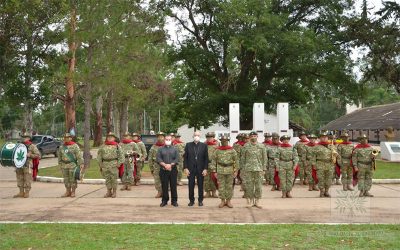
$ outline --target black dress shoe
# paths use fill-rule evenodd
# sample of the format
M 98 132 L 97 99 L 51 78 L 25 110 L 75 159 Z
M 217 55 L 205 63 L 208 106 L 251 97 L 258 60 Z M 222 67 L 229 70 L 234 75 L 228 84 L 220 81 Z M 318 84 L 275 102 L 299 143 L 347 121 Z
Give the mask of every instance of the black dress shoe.
M 176 202 L 174 202 L 173 204 L 172 202 L 172 206 L 177 207 L 178 207 L 178 203 Z
M 198 206 L 203 206 L 203 202 L 198 202 Z
M 160 207 L 163 207 L 167 205 L 167 202 L 162 202 L 160 205 Z
M 193 206 L 194 204 L 194 202 L 189 202 L 188 206 Z

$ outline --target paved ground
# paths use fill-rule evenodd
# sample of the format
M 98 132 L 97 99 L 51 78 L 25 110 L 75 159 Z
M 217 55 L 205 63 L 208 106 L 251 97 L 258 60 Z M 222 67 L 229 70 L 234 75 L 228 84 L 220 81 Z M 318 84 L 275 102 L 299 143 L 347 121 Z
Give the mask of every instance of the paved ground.
M 234 208 L 218 209 L 219 199 L 211 198 L 204 200 L 204 207 L 187 207 L 187 186 L 178 187 L 179 207 L 175 208 L 169 205 L 163 208 L 159 207 L 160 199 L 153 198 L 155 191 L 153 186 L 147 185 L 136 187 L 131 191 L 119 191 L 116 198 L 102 198 L 105 192 L 105 186 L 83 184 L 79 185 L 76 198 L 58 198 L 64 191 L 63 185 L 55 183 L 33 183 L 31 198 L 26 199 L 20 198 L 16 199 L 11 197 L 17 192 L 16 183 L 12 181 L 0 181 L 0 221 L 24 221 L 28 222 L 39 221 L 92 222 L 154 222 L 177 223 L 181 222 L 198 223 L 345 223 L 349 222 L 372 223 L 400 223 L 400 185 L 374 185 L 372 191 L 375 197 L 371 198 L 345 197 L 352 192 L 339 192 L 339 186 L 335 186 L 332 191 L 333 198 L 317 198 L 318 192 L 310 192 L 303 186 L 296 185 L 293 194 L 295 198 L 289 199 L 282 199 L 279 192 L 271 192 L 269 187 L 264 186 L 262 204 L 264 209 L 246 208 L 246 200 L 239 198 L 242 194 L 236 186 L 233 202 Z M 353 208 L 355 213 L 351 214 L 349 208 Z

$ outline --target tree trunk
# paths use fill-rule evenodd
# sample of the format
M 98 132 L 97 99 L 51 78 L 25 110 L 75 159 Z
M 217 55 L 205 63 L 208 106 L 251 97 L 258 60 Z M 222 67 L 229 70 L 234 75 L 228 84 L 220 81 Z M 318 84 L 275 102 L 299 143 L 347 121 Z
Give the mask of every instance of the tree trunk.
M 111 133 L 114 129 L 113 124 L 113 89 L 112 89 L 108 92 L 107 97 L 107 116 L 106 131 L 107 135 L 110 131 Z
M 67 93 L 65 99 L 65 127 L 67 132 L 71 132 L 75 133 L 74 138 L 77 134 L 76 126 L 75 101 L 75 87 L 73 78 L 75 69 L 76 60 L 75 56 L 76 48 L 75 34 L 76 30 L 76 6 L 72 4 L 71 8 L 70 19 L 70 33 L 68 42 L 69 50 L 68 69 L 67 78 L 66 76 L 65 82 Z
M 120 125 L 120 113 L 117 105 L 113 103 L 112 102 L 113 108 L 113 114 L 112 112 L 113 118 L 113 131 L 116 135 L 119 139 L 120 137 L 120 129 L 119 131 Z
M 126 99 L 125 99 L 121 102 L 120 107 L 120 134 L 121 136 L 128 131 L 128 107 L 129 101 Z
M 93 146 L 96 147 L 100 146 L 102 143 L 102 129 L 103 125 L 102 114 L 103 102 L 103 98 L 101 94 L 97 99 L 96 101 L 95 114 L 94 136 L 94 139 Z
M 91 43 L 89 43 L 88 53 L 88 57 L 89 75 L 89 79 L 87 83 L 86 84 L 85 92 L 84 117 L 84 151 L 83 155 L 84 161 L 84 167 L 87 168 L 90 166 L 91 155 L 90 152 L 90 136 L 91 132 L 90 127 L 90 117 L 92 105 L 92 90 L 91 81 L 93 78 L 91 77 L 93 73 L 91 66 L 92 64 L 92 59 L 93 47 Z
M 26 60 L 24 74 L 25 88 L 29 90 L 31 89 L 32 81 L 33 56 L 32 54 L 33 52 L 33 45 L 32 36 L 28 35 L 27 39 Z M 24 104 L 24 125 L 26 132 L 31 133 L 33 132 L 33 117 L 32 112 L 33 114 L 33 109 L 31 104 L 31 100 L 34 98 L 30 92 L 30 90 L 27 95 Z

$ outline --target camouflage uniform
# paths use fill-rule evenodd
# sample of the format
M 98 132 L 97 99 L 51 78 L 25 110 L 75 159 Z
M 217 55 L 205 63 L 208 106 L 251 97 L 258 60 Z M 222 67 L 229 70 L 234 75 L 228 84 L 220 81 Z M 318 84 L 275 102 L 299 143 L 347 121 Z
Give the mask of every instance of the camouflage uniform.
M 179 155 L 179 162 L 177 166 L 178 174 L 177 178 L 178 184 L 178 185 L 182 185 L 181 181 L 182 179 L 183 171 L 183 167 L 184 151 L 186 143 L 180 142 L 173 145 L 177 148 Z
M 275 163 L 277 167 L 279 172 L 280 184 L 282 191 L 282 198 L 286 197 L 291 198 L 290 191 L 292 190 L 294 179 L 294 167 L 298 164 L 299 158 L 297 152 L 292 146 L 288 147 L 278 147 L 276 154 Z
M 134 161 L 135 163 L 134 157 L 138 158 L 141 156 L 139 152 L 140 152 L 138 145 L 134 142 L 133 141 L 129 143 L 120 143 L 120 148 L 122 153 L 124 157 L 124 171 L 122 176 L 121 181 L 124 186 L 121 190 L 129 190 L 131 185 L 135 184 L 134 183 L 133 173 L 134 169 Z M 132 155 L 127 155 L 129 153 Z
M 156 196 L 156 198 L 160 198 L 161 196 L 162 191 L 160 175 L 159 176 L 160 171 L 160 167 L 158 163 L 156 158 L 158 149 L 163 146 L 159 146 L 156 144 L 154 144 L 149 151 L 148 161 L 150 169 L 154 179 L 155 189 L 156 189 L 158 193 Z
M 236 151 L 232 148 L 230 149 L 216 149 L 213 158 L 213 163 L 210 169 L 218 174 L 219 192 L 219 197 L 221 200 L 220 208 L 227 204 L 228 207 L 232 207 L 230 201 L 233 196 L 233 188 L 234 174 L 238 169 L 238 159 Z
M 207 198 L 212 197 L 217 198 L 216 192 L 217 188 L 211 177 L 211 175 L 206 175 L 204 178 L 203 188 L 206 193 L 204 197 Z M 218 146 L 218 144 L 216 140 L 214 139 L 215 144 L 209 144 L 206 142 L 208 150 L 209 163 L 208 168 L 211 168 L 213 163 L 213 156 L 215 151 Z M 215 137 L 215 133 L 211 132 L 210 132 L 206 134 L 206 138 L 213 137 Z
M 277 190 L 281 187 L 277 187 L 274 179 L 276 163 L 275 158 L 277 157 L 277 153 L 279 146 L 279 144 L 273 144 L 269 146 L 267 150 L 268 164 L 268 168 L 270 179 L 270 183 L 272 186 L 271 192 L 272 191 Z
M 329 191 L 332 181 L 331 181 L 334 169 L 334 163 L 332 163 L 332 153 L 338 154 L 337 153 L 335 146 L 330 144 L 324 145 L 319 144 L 314 147 L 313 154 L 311 158 L 311 164 L 316 167 L 318 180 L 319 181 L 320 197 L 330 197 Z
M 243 147 L 240 143 L 239 145 L 239 141 L 233 145 L 233 149 L 236 151 L 238 158 L 238 162 L 237 166 L 239 170 L 237 178 L 241 181 L 240 186 L 241 184 L 241 191 L 244 191 L 243 198 L 245 198 L 245 172 L 243 168 L 242 170 L 240 166 L 241 152 Z M 238 135 L 237 139 L 239 137 Z
M 269 164 L 267 163 L 266 169 L 264 177 L 267 185 L 269 184 L 274 185 L 273 182 L 274 184 L 273 177 L 275 176 L 271 176 L 271 172 L 269 170 Z M 267 152 L 269 148 L 270 147 L 272 146 L 272 140 L 266 138 L 271 138 L 271 134 L 267 133 L 264 134 L 265 139 L 263 143 L 263 144 L 266 148 Z
M 35 144 L 31 144 L 28 146 L 27 144 L 27 151 L 31 155 L 28 157 L 24 166 L 20 168 L 16 168 L 16 172 L 17 186 L 18 186 L 20 191 L 19 194 L 15 195 L 14 194 L 14 198 L 22 197 L 27 198 L 29 197 L 29 193 L 31 188 L 33 163 L 32 159 L 41 157 L 40 153 L 38 149 Z
M 246 173 L 245 177 L 246 193 L 245 193 L 249 206 L 252 201 L 256 205 L 258 201 L 262 196 L 262 186 L 264 171 L 266 171 L 267 159 L 266 149 L 264 145 L 259 143 L 254 144 L 252 143 L 246 143 L 242 149 L 241 156 L 241 167 Z
M 299 163 L 300 173 L 299 171 L 300 184 L 308 185 L 307 180 L 306 164 L 307 166 L 306 159 L 306 143 L 307 145 L 308 141 L 299 141 L 295 144 L 294 148 L 297 152 L 299 159 Z
M 117 185 L 118 171 L 119 166 L 124 162 L 124 155 L 122 151 L 118 145 L 110 145 L 104 144 L 99 148 L 97 157 L 103 177 L 106 181 L 107 193 L 105 197 L 111 197 L 111 189 L 112 191 L 112 197 L 115 197 Z
M 137 177 L 136 184 L 139 184 L 140 178 L 141 180 L 141 175 L 144 165 L 144 160 L 146 159 L 147 155 L 147 151 L 145 145 L 142 141 L 139 141 L 136 143 L 139 149 L 139 154 L 141 155 L 139 159 L 137 161 L 137 174 L 136 179 Z
M 351 186 L 352 184 L 353 169 L 351 165 L 351 161 L 352 153 L 354 148 L 353 144 L 349 144 L 343 143 L 338 145 L 338 153 L 340 157 L 341 158 L 337 161 L 341 169 L 342 178 L 341 179 L 343 186 L 343 190 L 345 191 L 349 190 L 351 191 L 353 190 Z
M 77 180 L 75 179 L 74 172 L 75 167 L 80 167 L 84 162 L 82 153 L 78 145 L 74 143 L 75 144 L 69 145 L 64 144 L 60 146 L 58 152 L 58 163 L 63 174 L 63 179 L 65 187 L 67 192 L 73 192 L 77 187 Z M 70 196 L 68 195 L 64 195 L 63 197 Z
M 372 196 L 372 195 L 368 193 L 371 188 L 372 184 L 373 170 L 372 163 L 373 165 L 373 159 L 372 154 L 373 148 L 369 146 L 370 147 L 364 147 L 356 146 L 353 152 L 352 157 L 352 161 L 353 165 L 358 169 L 357 179 L 358 177 L 358 188 L 360 191 L 360 196 Z
M 306 165 L 307 179 L 309 186 L 309 191 L 313 191 L 314 190 L 319 191 L 319 190 L 316 186 L 316 184 L 312 175 L 312 165 L 311 161 L 313 153 L 315 149 L 316 143 L 314 144 L 308 143 L 306 146 Z

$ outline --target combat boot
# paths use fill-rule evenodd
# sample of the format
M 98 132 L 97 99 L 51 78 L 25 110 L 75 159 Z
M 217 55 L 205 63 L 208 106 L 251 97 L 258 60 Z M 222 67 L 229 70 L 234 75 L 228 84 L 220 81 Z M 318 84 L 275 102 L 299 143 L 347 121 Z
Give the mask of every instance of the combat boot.
M 324 196 L 327 197 L 331 197 L 330 193 L 329 195 L 329 191 L 328 187 L 325 191 Z
M 254 202 L 254 206 L 261 209 L 262 207 L 259 203 L 259 199 L 255 199 Z
M 341 181 L 338 179 L 336 179 L 336 185 L 342 185 Z
M 25 198 L 29 198 L 29 195 L 30 189 L 25 189 L 25 191 L 23 197 Z
M 291 193 L 290 195 L 290 191 L 286 193 L 286 197 L 288 198 L 292 198 Z
M 354 190 L 351 186 L 351 184 L 349 184 L 348 186 L 347 184 L 347 189 L 350 191 L 354 191 Z
M 360 191 L 359 197 L 363 197 L 364 196 L 364 192 L 365 191 L 361 190 Z
M 227 207 L 232 208 L 233 208 L 233 204 L 232 206 L 230 199 L 227 199 L 225 204 L 226 204 Z
M 116 192 L 117 188 L 113 188 L 112 191 L 112 195 L 111 196 L 112 198 L 116 198 Z
M 104 196 L 104 198 L 108 198 L 111 197 L 111 189 L 108 189 L 107 187 L 107 192 Z
M 301 178 L 299 181 L 299 185 L 303 185 L 304 184 L 304 180 Z
M 319 190 L 318 186 L 314 184 L 313 186 L 313 190 L 318 191 L 319 191 Z
M 135 184 L 136 186 L 140 186 L 141 184 L 140 179 L 136 179 L 138 180 L 135 180 Z
M 123 185 L 120 190 L 121 191 L 127 190 L 127 185 Z
M 303 183 L 304 185 L 308 185 L 309 184 L 306 178 Z
M 156 198 L 161 198 L 162 197 L 162 193 L 159 191 L 155 197 Z
M 348 191 L 348 186 L 345 184 L 343 184 L 343 191 Z
M 253 204 L 252 199 L 248 198 L 247 199 L 247 207 L 250 208 L 254 205 Z
M 210 198 L 211 196 L 211 192 L 209 191 L 208 190 L 204 196 L 204 198 Z
M 70 197 L 71 193 L 71 188 L 66 188 L 66 190 L 65 194 L 61 196 L 63 198 Z
M 313 185 L 311 184 L 310 183 L 308 191 L 313 191 Z
M 367 191 L 365 191 L 364 194 L 364 196 L 369 197 L 373 197 L 375 196 L 371 194 Z
M 224 199 L 221 199 L 221 202 L 218 207 L 221 208 L 223 208 L 224 207 L 226 203 Z
M 13 196 L 13 198 L 20 198 L 24 197 L 24 189 L 22 188 L 18 188 L 20 189 L 19 193 Z
M 321 188 L 320 191 L 320 197 L 324 197 L 324 189 Z
M 73 198 L 75 197 L 75 192 L 76 188 L 74 186 L 71 190 L 71 192 L 70 197 Z
M 275 185 L 272 185 L 271 191 L 275 191 L 276 190 Z
M 214 198 L 218 198 L 218 195 L 216 194 L 216 190 L 214 191 L 212 191 L 212 193 L 211 197 Z
M 133 190 L 131 189 L 131 185 L 129 183 L 126 187 L 127 192 L 128 191 L 129 191 Z
M 282 190 L 282 194 L 281 198 L 286 198 L 286 193 L 283 191 Z

